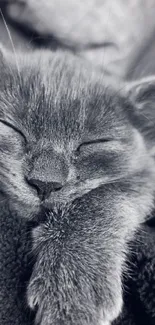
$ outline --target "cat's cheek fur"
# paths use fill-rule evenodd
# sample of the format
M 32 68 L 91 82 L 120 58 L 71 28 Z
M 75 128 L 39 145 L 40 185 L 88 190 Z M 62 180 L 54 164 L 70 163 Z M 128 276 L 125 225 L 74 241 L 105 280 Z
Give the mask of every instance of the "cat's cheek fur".
M 1 164 L 0 173 L 0 182 L 1 188 L 6 196 L 7 194 L 7 199 L 8 203 L 10 206 L 10 210 L 14 210 L 15 213 L 21 216 L 21 210 L 22 212 L 22 217 L 24 217 L 28 219 L 32 218 L 38 211 L 39 207 L 39 200 L 34 190 L 30 188 L 29 188 L 25 181 L 22 166 L 23 162 L 22 159 L 18 159 L 6 154 L 2 153 L 1 152 L 0 161 L 0 166 Z

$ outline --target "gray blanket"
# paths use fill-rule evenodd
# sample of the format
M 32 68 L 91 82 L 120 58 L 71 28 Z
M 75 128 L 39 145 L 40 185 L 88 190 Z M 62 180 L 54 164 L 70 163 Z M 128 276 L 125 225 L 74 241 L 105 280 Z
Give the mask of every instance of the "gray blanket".
M 0 212 L 0 325 L 31 325 L 32 323 L 33 316 L 28 308 L 25 295 L 27 282 L 30 276 L 31 269 L 32 269 L 30 232 L 28 224 L 23 220 L 18 218 L 14 215 L 12 216 L 8 209 L 4 205 L 4 210 Z

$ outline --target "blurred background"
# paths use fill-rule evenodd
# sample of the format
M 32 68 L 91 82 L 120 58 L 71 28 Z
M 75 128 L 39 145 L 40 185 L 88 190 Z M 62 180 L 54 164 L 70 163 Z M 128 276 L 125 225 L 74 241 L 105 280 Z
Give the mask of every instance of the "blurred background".
M 8 35 L 7 26 L 9 30 L 16 50 L 29 50 L 40 47 L 49 48 L 54 51 L 59 48 L 63 48 L 73 52 L 92 62 L 98 69 L 105 71 L 110 75 L 118 76 L 122 79 L 135 79 L 153 74 L 155 73 L 155 0 L 72 0 L 0 0 L 0 6 L 1 10 L 0 17 L 0 43 L 11 49 L 11 43 Z

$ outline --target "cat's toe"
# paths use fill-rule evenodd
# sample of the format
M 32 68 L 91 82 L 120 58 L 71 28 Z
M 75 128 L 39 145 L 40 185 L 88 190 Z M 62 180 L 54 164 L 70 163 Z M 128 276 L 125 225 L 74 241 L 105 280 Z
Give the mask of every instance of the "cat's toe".
M 122 308 L 123 302 L 121 294 L 120 296 L 118 295 L 117 299 L 113 305 L 112 307 L 106 308 L 103 312 L 103 316 L 104 314 L 105 321 L 101 322 L 101 325 L 110 324 L 111 324 L 111 322 L 115 320 L 120 315 Z
M 41 293 L 42 289 L 41 288 L 43 284 L 41 279 L 40 278 L 36 278 L 36 279 L 31 280 L 28 287 L 27 294 L 27 299 L 29 307 L 33 310 L 34 310 L 40 305 L 41 297 Z
M 105 298 L 103 300 L 103 306 L 100 312 L 100 317 L 98 318 L 102 321 L 98 324 L 100 325 L 111 324 L 120 314 L 122 310 L 123 303 L 122 292 L 121 278 L 119 276 L 116 283 L 111 281 L 111 285 L 109 288 L 109 290 L 105 290 L 104 295 Z M 113 278 L 113 279 L 117 277 L 116 276 L 114 273 Z
M 43 287 L 40 279 L 33 280 L 35 281 L 30 282 L 27 293 L 28 303 L 30 308 L 36 312 L 35 319 L 35 324 L 38 325 L 51 325 L 52 316 L 51 313 L 51 306 L 48 292 L 45 292 L 44 287 Z

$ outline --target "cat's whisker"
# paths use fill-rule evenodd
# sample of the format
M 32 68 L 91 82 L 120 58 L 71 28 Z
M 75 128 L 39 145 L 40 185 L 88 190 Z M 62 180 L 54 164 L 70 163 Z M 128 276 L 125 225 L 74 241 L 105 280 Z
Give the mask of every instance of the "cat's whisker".
M 11 33 L 8 26 L 4 16 L 1 7 L 0 10 L 0 14 L 1 16 L 5 27 L 10 41 L 14 55 L 15 59 L 16 67 L 17 69 L 20 82 L 21 84 L 21 74 L 19 64 L 17 57 L 17 55 L 13 40 L 11 34 Z

